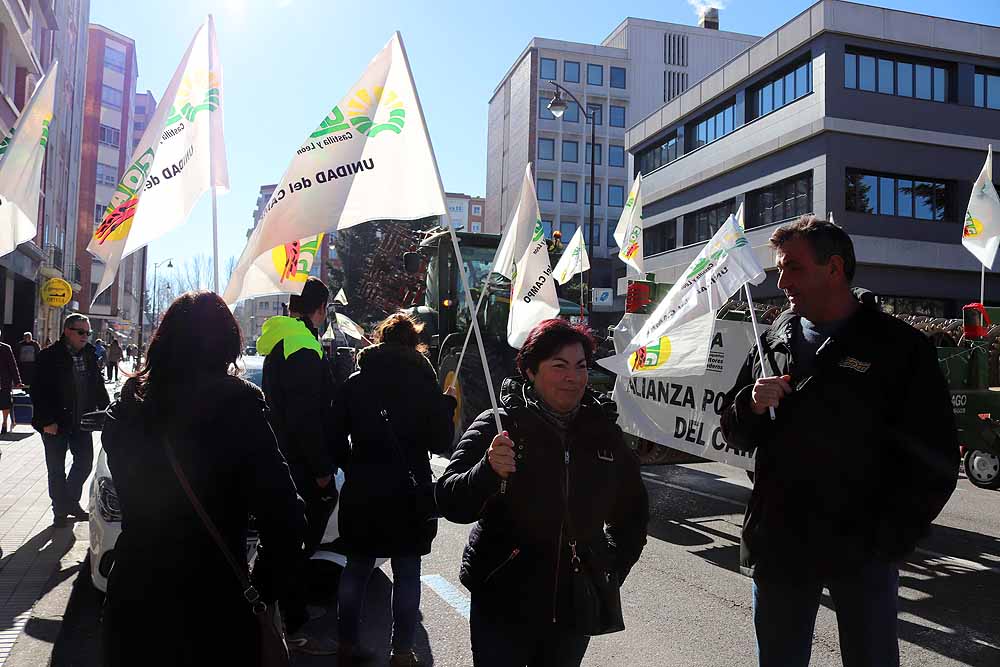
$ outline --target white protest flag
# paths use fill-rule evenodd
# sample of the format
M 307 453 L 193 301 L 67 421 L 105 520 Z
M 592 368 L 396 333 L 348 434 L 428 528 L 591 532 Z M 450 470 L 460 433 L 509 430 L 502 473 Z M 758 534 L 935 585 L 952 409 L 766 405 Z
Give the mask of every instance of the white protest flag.
M 1000 199 L 992 181 L 992 150 L 990 150 L 980 174 L 973 187 L 966 214 L 962 242 L 963 246 L 970 252 L 987 268 L 992 267 L 1000 242 Z
M 0 142 L 0 220 L 0 256 L 13 252 L 18 245 L 34 238 L 37 232 L 42 170 L 53 112 L 57 76 L 58 62 L 53 62 L 48 72 L 38 84 L 29 102 L 9 135 Z
M 411 220 L 446 214 L 447 210 L 432 150 L 401 37 L 398 31 L 374 58 L 360 78 L 297 149 L 246 246 L 223 296 L 229 305 L 250 297 L 278 293 L 300 293 L 304 283 L 286 280 L 271 258 L 272 249 L 328 230 L 343 229 L 372 220 L 384 219 Z
M 619 373 L 623 371 L 632 375 L 671 376 L 700 375 L 705 373 L 708 362 L 710 342 L 714 331 L 716 310 L 748 282 L 756 285 L 764 280 L 765 274 L 735 217 L 732 214 L 683 273 L 678 281 L 652 313 L 624 351 L 605 366 Z
M 644 275 L 643 239 L 643 229 L 641 220 L 642 204 L 641 194 L 642 174 L 638 173 L 614 233 L 614 238 L 619 249 L 619 258 L 638 272 Z
M 512 283 L 507 332 L 508 342 L 514 348 L 520 348 L 531 329 L 541 321 L 557 317 L 560 309 L 554 282 L 551 278 L 552 270 L 549 260 L 548 249 L 541 220 L 530 163 L 526 166 L 519 202 L 509 226 L 501 240 L 494 263 L 494 272 L 509 278 Z
M 336 314 L 337 325 L 340 330 L 350 337 L 360 340 L 365 340 L 364 332 L 362 327 L 345 315 L 341 313 Z
M 348 305 L 348 300 L 343 288 L 341 288 L 336 295 L 333 300 L 335 303 L 339 303 L 343 305 Z
M 574 276 L 590 269 L 589 259 L 583 237 L 583 227 L 578 227 L 570 242 L 566 247 L 561 258 L 553 271 L 554 278 L 559 284 L 564 285 Z
M 102 279 L 92 296 L 94 300 L 112 284 L 121 260 L 186 222 L 197 201 L 205 191 L 213 187 L 228 190 L 228 170 L 224 150 L 222 78 L 213 19 L 209 16 L 207 22 L 199 28 L 173 76 L 131 160 L 87 249 L 106 264 Z

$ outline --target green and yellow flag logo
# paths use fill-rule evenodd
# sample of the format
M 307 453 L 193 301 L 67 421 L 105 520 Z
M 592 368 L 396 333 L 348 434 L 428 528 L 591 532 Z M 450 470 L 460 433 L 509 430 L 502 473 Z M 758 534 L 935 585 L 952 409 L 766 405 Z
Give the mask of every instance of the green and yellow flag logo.
M 664 336 L 659 339 L 658 344 L 644 346 L 640 348 L 630 356 L 628 362 L 632 371 L 646 371 L 653 370 L 662 366 L 669 360 L 672 350 L 669 337 Z
M 967 212 L 963 232 L 963 238 L 971 238 L 979 236 L 983 233 L 983 226 L 980 221 Z

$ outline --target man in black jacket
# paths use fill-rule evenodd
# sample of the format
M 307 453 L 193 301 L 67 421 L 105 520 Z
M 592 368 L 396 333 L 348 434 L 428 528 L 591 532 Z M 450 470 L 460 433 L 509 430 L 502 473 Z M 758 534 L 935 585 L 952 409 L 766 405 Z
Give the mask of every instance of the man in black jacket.
M 837 614 L 844 665 L 899 666 L 897 627 L 898 562 L 914 549 L 954 490 L 957 478 L 958 446 L 949 393 L 932 344 L 923 334 L 856 297 L 850 286 L 855 270 L 853 243 L 840 227 L 809 216 L 776 230 L 770 239 L 779 272 L 778 284 L 792 304 L 761 338 L 764 362 L 753 348 L 723 408 L 722 427 L 729 443 L 756 453 L 756 477 L 742 532 L 741 570 L 753 578 L 753 602 L 759 666 L 805 667 L 809 663 L 815 619 L 823 586 L 829 589 Z
M 336 652 L 336 644 L 327 639 L 306 633 L 301 629 L 308 619 L 306 605 L 309 589 L 306 573 L 309 557 L 320 543 L 337 498 L 337 492 L 333 477 L 336 467 L 328 425 L 334 390 L 333 380 L 319 340 L 319 329 L 326 319 L 329 291 L 323 282 L 315 278 L 308 278 L 301 294 L 289 297 L 289 317 L 277 316 L 266 321 L 256 347 L 266 357 L 263 366 L 262 383 L 269 411 L 269 419 L 281 450 L 286 458 L 299 494 L 305 500 L 308 529 L 294 595 L 282 601 L 290 648 L 295 652 L 327 656 Z
M 73 314 L 66 318 L 62 338 L 39 353 L 33 382 L 30 391 L 34 408 L 32 425 L 42 436 L 45 449 L 49 494 L 52 501 L 55 526 L 64 526 L 68 516 L 78 519 L 87 519 L 87 513 L 79 504 L 83 486 L 91 471 L 93 459 L 93 442 L 91 430 L 84 430 L 86 414 L 108 406 L 109 398 L 98 366 L 94 349 L 88 342 L 91 331 L 89 319 L 85 315 Z M 74 456 L 68 478 L 64 470 L 67 450 Z

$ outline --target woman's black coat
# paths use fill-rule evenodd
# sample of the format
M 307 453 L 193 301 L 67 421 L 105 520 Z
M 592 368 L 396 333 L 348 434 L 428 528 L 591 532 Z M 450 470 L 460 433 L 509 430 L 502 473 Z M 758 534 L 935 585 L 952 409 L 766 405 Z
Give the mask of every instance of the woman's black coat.
M 339 548 L 343 553 L 377 557 L 428 555 L 437 530 L 437 521 L 422 516 L 415 504 L 409 476 L 411 471 L 417 483 L 429 487 L 432 481 L 428 452 L 442 453 L 450 447 L 454 432 L 453 417 L 456 400 L 441 393 L 434 370 L 427 359 L 416 350 L 395 344 L 380 344 L 364 349 L 358 357 L 359 370 L 345 382 L 335 403 L 333 432 L 339 461 L 345 461 L 345 483 L 341 491 L 338 520 L 340 539 Z
M 255 664 L 256 624 L 237 578 L 195 512 L 177 480 L 164 450 L 164 422 L 175 454 L 192 487 L 238 562 L 245 562 L 248 515 L 253 514 L 262 539 L 266 540 L 280 572 L 290 572 L 305 532 L 304 510 L 265 416 L 263 396 L 253 384 L 229 376 L 192 380 L 185 405 L 144 407 L 134 396 L 134 379 L 126 383 L 122 399 L 111 407 L 102 438 L 122 512 L 122 532 L 116 544 L 116 561 L 110 575 L 104 621 L 105 664 L 110 666 L 157 665 L 173 667 L 216 664 Z

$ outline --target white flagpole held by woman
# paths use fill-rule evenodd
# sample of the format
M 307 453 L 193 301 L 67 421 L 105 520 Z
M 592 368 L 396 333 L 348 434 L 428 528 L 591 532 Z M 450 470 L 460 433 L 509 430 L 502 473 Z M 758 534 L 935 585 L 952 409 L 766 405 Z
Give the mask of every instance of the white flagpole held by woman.
M 455 368 L 453 380 L 446 389 L 449 389 L 458 382 L 459 374 L 470 339 L 474 329 L 471 326 L 467 331 L 461 352 Z M 480 298 L 477 302 L 475 311 L 473 314 L 474 319 L 478 318 L 478 313 L 487 294 L 491 277 L 496 259 L 496 254 L 490 266 L 485 282 L 481 290 Z
M 217 188 L 215 184 L 215 163 L 214 156 L 216 148 L 214 140 L 214 133 L 210 133 L 209 137 L 210 155 L 210 174 L 212 209 L 213 258 L 214 275 L 213 290 L 216 294 L 221 294 L 219 280 L 219 260 L 218 241 L 219 237 L 218 228 L 217 197 Z M 215 33 L 213 17 L 210 13 L 208 17 L 210 33 L 208 42 L 209 56 L 209 71 L 215 73 L 217 64 L 214 60 L 214 48 L 213 40 Z

